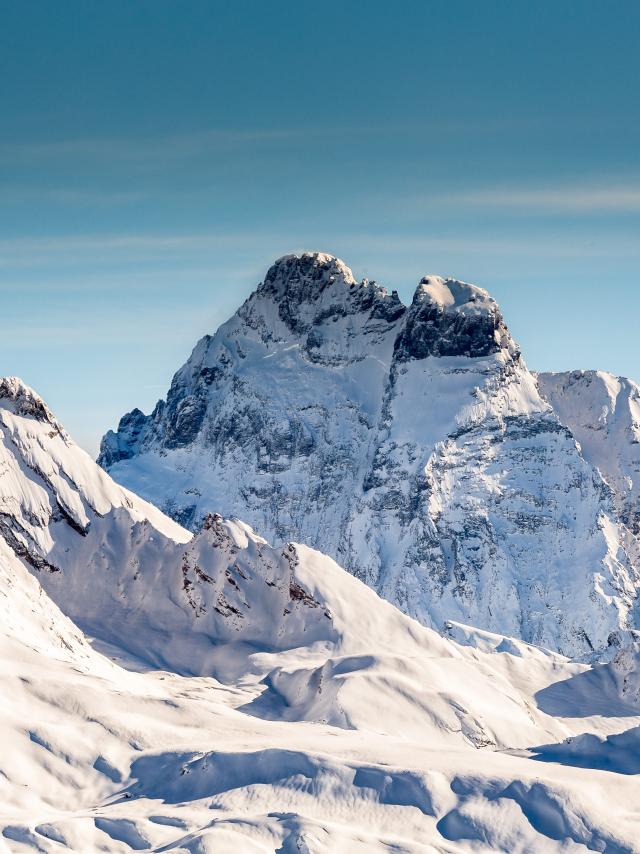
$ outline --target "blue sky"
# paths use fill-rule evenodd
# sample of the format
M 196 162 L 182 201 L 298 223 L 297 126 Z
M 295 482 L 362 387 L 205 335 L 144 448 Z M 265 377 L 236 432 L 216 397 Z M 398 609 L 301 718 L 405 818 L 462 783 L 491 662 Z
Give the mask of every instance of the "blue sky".
M 198 338 L 227 318 L 255 286 L 271 261 L 285 252 L 315 248 L 341 255 L 358 276 L 375 278 L 409 300 L 421 274 L 446 273 L 480 284 L 495 296 L 532 369 L 602 368 L 640 378 L 636 327 L 640 310 L 640 4 L 633 2 L 454 2 L 207 2 L 153 2 L 0 2 L 0 374 L 18 374 L 42 394 L 78 441 L 94 454 L 100 435 L 133 405 L 150 410 Z

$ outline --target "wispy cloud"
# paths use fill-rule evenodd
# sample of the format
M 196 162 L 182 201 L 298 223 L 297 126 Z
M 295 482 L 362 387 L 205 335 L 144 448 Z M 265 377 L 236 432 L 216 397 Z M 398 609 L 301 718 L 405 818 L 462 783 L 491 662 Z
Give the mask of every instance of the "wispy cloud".
M 171 157 L 180 158 L 211 150 L 221 150 L 250 143 L 281 141 L 319 133 L 320 129 L 306 131 L 302 129 L 215 129 L 176 134 L 162 134 L 146 137 L 91 137 L 16 143 L 0 145 L 0 159 L 48 159 L 77 157 L 119 160 L 135 160 L 159 157 L 166 158 Z
M 0 161 L 83 158 L 146 162 L 157 159 L 183 158 L 213 152 L 272 144 L 322 142 L 328 139 L 334 139 L 346 143 L 369 137 L 422 137 L 468 133 L 492 135 L 512 131 L 523 131 L 544 127 L 545 121 L 540 116 L 527 119 L 496 119 L 471 122 L 467 120 L 429 121 L 371 124 L 358 123 L 337 125 L 328 121 L 315 125 L 268 128 L 207 128 L 176 133 L 164 132 L 146 136 L 93 136 L 37 141 L 27 140 L 0 145 Z
M 617 183 L 609 185 L 556 185 L 540 187 L 489 187 L 474 189 L 467 192 L 457 192 L 430 198 L 429 202 L 448 206 L 499 209 L 512 211 L 572 214 L 640 213 L 640 181 L 635 179 L 625 184 Z
M 210 253 L 223 247 L 228 250 L 236 250 L 255 246 L 258 240 L 269 240 L 269 235 L 255 235 L 250 232 L 242 233 L 197 232 L 184 234 L 158 233 L 143 233 L 64 235 L 49 237 L 19 237 L 0 240 L 0 267 L 31 266 L 58 260 L 68 263 L 74 260 L 88 260 L 106 256 L 114 260 L 119 256 L 123 258 L 143 258 L 187 254 L 194 260 L 196 255 L 203 252 Z
M 479 256 L 491 256 L 512 255 L 524 257 L 545 255 L 549 257 L 563 257 L 606 256 L 614 251 L 640 257 L 640 243 L 635 235 L 616 234 L 598 238 L 590 234 L 557 236 L 547 232 L 540 234 L 519 234 L 500 236 L 490 233 L 485 236 L 461 232 L 454 236 L 448 235 L 440 237 L 432 235 L 423 237 L 415 234 L 387 236 L 373 235 L 352 235 L 345 238 L 352 241 L 354 246 L 378 251 L 402 253 L 407 252 L 445 252 L 452 255 Z
M 71 206 L 118 206 L 146 200 L 159 194 L 146 190 L 120 190 L 109 187 L 97 189 L 82 189 L 59 187 L 18 187 L 4 186 L 2 190 L 2 206 L 13 203 L 26 204 L 35 204 L 50 203 L 54 205 Z
M 0 345 L 0 358 L 22 351 L 45 353 L 63 341 L 67 344 L 107 347 L 115 342 L 122 345 L 141 346 L 157 344 L 159 336 L 166 336 L 174 350 L 192 346 L 204 321 L 208 329 L 215 328 L 226 319 L 225 312 L 215 307 L 208 309 L 204 320 L 202 307 L 189 303 L 183 305 L 173 302 L 169 311 L 163 304 L 151 308 L 145 303 L 143 325 L 137 312 L 133 312 L 131 317 L 123 318 L 122 313 L 114 306 L 100 312 L 99 316 L 88 314 L 88 305 L 78 305 L 64 317 L 61 309 L 51 318 L 50 306 L 40 306 L 27 318 L 10 313 L 4 320 Z M 94 351 L 91 358 L 98 358 Z
M 0 239 L 0 291 L 20 287 L 50 287 L 57 281 L 64 291 L 95 286 L 153 288 L 163 281 L 168 286 L 188 276 L 191 282 L 223 279 L 230 284 L 254 281 L 278 255 L 288 252 L 315 249 L 343 254 L 346 260 L 386 255 L 400 261 L 402 256 L 431 258 L 452 270 L 459 262 L 477 259 L 575 259 L 616 257 L 638 259 L 640 255 L 640 242 L 631 230 L 591 228 L 559 234 L 551 228 L 511 230 L 508 235 L 491 226 L 483 233 L 461 229 L 446 234 L 424 233 L 414 227 L 404 232 L 385 233 L 314 230 L 313 235 L 288 228 L 275 231 L 250 230 L 245 232 L 141 233 L 67 235 L 51 237 L 21 237 Z

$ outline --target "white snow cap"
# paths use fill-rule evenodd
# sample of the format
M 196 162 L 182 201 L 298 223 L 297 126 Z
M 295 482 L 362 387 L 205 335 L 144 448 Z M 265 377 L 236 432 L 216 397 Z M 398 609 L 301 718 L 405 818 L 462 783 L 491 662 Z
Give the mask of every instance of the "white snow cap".
M 474 315 L 497 312 L 498 308 L 497 304 L 487 291 L 474 285 L 451 278 L 445 278 L 435 275 L 427 275 L 421 279 L 414 297 L 414 303 L 428 301 L 438 305 L 445 311 L 453 311 L 468 315 Z
M 42 400 L 33 389 L 26 385 L 19 377 L 13 376 L 8 376 L 4 377 L 0 377 L 0 399 L 18 400 L 23 397 L 29 397 L 42 402 Z

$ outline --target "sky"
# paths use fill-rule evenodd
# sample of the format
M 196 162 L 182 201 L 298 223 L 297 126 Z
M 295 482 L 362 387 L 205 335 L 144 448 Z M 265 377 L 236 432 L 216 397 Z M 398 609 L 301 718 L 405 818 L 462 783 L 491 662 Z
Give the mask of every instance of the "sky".
M 149 412 L 201 335 L 214 331 L 255 288 L 272 260 L 288 252 L 315 249 L 339 255 L 361 276 L 376 279 L 408 301 L 423 274 L 451 275 L 482 285 L 496 298 L 532 370 L 604 369 L 640 379 L 640 289 L 640 3 L 592 0 L 365 2 L 139 0 L 0 1 L 0 375 L 18 375 L 42 395 L 78 443 L 95 455 L 101 435 L 135 405 Z

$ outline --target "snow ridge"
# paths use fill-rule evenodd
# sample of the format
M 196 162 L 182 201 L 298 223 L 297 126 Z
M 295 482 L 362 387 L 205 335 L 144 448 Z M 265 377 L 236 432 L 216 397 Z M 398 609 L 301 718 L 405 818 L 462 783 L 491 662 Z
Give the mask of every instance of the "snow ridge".
M 4 408 L 9 408 L 18 415 L 30 415 L 39 421 L 48 423 L 61 432 L 61 427 L 57 423 L 53 415 L 43 400 L 35 391 L 25 384 L 17 377 L 0 377 L 0 399 Z

